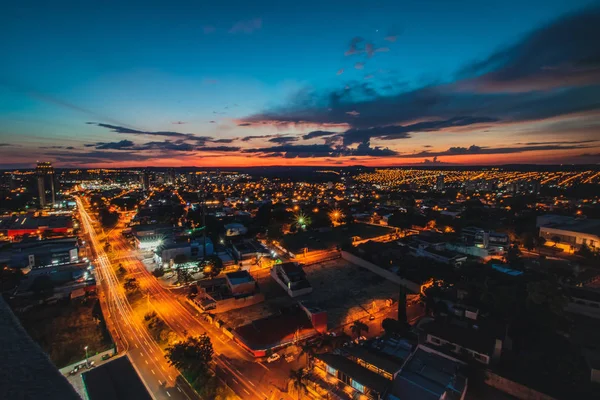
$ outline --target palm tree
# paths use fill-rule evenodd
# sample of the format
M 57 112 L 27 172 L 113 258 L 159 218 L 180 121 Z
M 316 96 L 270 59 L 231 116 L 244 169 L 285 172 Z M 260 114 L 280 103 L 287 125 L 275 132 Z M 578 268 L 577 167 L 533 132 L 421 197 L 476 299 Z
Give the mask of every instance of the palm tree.
M 306 385 L 304 382 L 306 375 L 305 370 L 301 368 L 297 370 L 290 370 L 290 374 L 289 376 L 292 383 L 293 388 L 297 393 L 297 399 L 300 399 L 301 392 L 306 392 Z
M 351 331 L 355 336 L 356 338 L 360 337 L 362 332 L 367 332 L 369 331 L 369 327 L 364 323 L 358 320 L 356 320 L 351 327 Z
M 309 363 L 312 358 L 314 354 L 314 348 L 306 343 L 303 343 L 300 348 L 300 352 L 298 356 L 298 360 L 303 355 L 307 356 L 306 357 L 306 366 L 309 367 Z

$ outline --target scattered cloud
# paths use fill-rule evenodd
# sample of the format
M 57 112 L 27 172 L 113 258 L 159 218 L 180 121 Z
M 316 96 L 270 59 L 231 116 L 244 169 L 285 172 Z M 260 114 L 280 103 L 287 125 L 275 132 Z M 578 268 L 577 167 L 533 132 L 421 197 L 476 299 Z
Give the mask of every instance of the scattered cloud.
M 337 75 L 342 75 L 344 73 L 344 69 L 342 68 L 337 71 Z
M 551 145 L 531 146 L 509 147 L 502 147 L 496 148 L 473 145 L 469 147 L 451 147 L 444 151 L 435 152 L 425 151 L 409 154 L 408 153 L 397 156 L 403 158 L 433 157 L 448 156 L 480 155 L 503 154 L 510 154 L 537 151 L 568 150 L 579 149 L 584 149 L 590 146 L 582 145 Z
M 182 125 L 188 123 L 184 121 L 175 121 L 171 123 L 177 125 Z
M 345 56 L 349 56 L 362 53 L 365 51 L 360 49 L 359 50 L 358 46 L 364 39 L 360 37 L 354 37 L 350 42 L 349 48 L 348 49 L 344 54 Z
M 302 136 L 302 139 L 307 140 L 319 137 L 323 137 L 330 136 L 338 134 L 338 132 L 326 131 L 319 130 L 317 131 L 312 131 Z
M 98 150 L 123 150 L 132 148 L 134 145 L 133 141 L 127 140 L 122 140 L 118 142 L 111 142 L 105 143 L 101 142 L 97 143 L 96 144 L 95 148 Z
M 229 33 L 234 34 L 240 33 L 249 34 L 253 33 L 253 32 L 262 28 L 262 18 L 256 18 L 250 20 L 240 21 L 236 23 L 230 28 Z
M 472 132 L 480 129 L 482 133 L 491 127 L 526 122 L 535 122 L 551 118 L 557 119 L 578 113 L 597 113 L 600 109 L 600 48 L 588 38 L 600 36 L 600 6 L 563 18 L 535 31 L 513 45 L 481 62 L 474 63 L 460 71 L 455 82 L 428 85 L 411 89 L 405 86 L 390 86 L 388 91 L 369 82 L 348 82 L 341 89 L 304 91 L 283 106 L 265 111 L 244 119 L 249 122 L 276 124 L 346 124 L 350 127 L 344 132 L 327 138 L 342 137 L 344 145 L 359 144 L 372 139 L 391 140 L 409 138 L 413 133 L 424 132 L 468 130 Z M 350 50 L 358 50 L 358 40 L 353 40 Z M 560 131 L 566 133 L 575 131 L 576 125 Z M 497 91 L 496 85 L 513 89 Z M 350 115 L 346 110 L 355 110 L 358 115 Z M 586 123 L 577 120 L 574 125 Z
M 207 85 L 214 85 L 220 82 L 218 81 L 220 80 L 213 78 L 205 78 L 202 80 L 202 84 Z
M 211 146 L 213 147 L 205 146 L 207 147 L 202 147 L 197 150 L 211 152 L 238 152 L 242 149 L 240 147 L 232 146 Z
M 548 25 L 536 30 L 517 43 L 494 53 L 482 61 L 474 62 L 462 70 L 460 75 L 471 78 L 461 83 L 462 87 L 475 91 L 500 93 L 511 92 L 525 92 L 537 90 L 548 90 L 553 88 L 582 86 L 600 83 L 600 47 L 589 38 L 600 37 L 600 7 L 596 6 L 575 14 L 568 15 Z
M 373 43 L 367 43 L 365 46 L 365 52 L 369 58 L 373 57 L 374 54 L 380 52 L 388 52 L 390 49 L 388 47 L 384 47 L 376 48 Z
M 160 136 L 192 140 L 199 142 L 203 142 L 208 141 L 212 139 L 211 137 L 203 136 L 197 136 L 193 134 L 187 133 L 183 133 L 171 131 L 144 131 L 133 129 L 128 128 L 121 126 L 114 125 L 102 123 L 92 122 L 87 122 L 87 124 L 95 125 L 101 127 L 105 128 L 117 133 L 122 134 L 141 135 L 156 136 Z
M 398 36 L 396 35 L 389 35 L 385 37 L 384 40 L 390 42 L 396 42 L 398 38 Z
M 282 144 L 286 144 L 297 141 L 300 139 L 298 137 L 290 136 L 279 136 L 277 137 L 271 138 L 267 141 L 274 143 Z
M 271 138 L 277 136 L 275 135 L 253 135 L 251 136 L 247 136 L 240 139 L 240 140 L 245 142 L 256 139 Z
M 204 27 L 203 25 L 203 30 L 204 34 L 210 34 L 215 32 L 216 30 L 217 29 L 213 26 L 209 25 L 205 25 Z
M 364 69 L 364 67 L 365 63 L 363 62 L 356 62 L 354 66 L 355 69 L 360 70 Z
M 246 153 L 262 153 L 270 157 L 299 158 L 333 157 L 350 156 L 370 156 L 381 157 L 396 156 L 398 153 L 388 148 L 376 147 L 372 148 L 369 143 L 363 143 L 355 149 L 343 147 L 342 146 L 334 147 L 330 145 L 324 144 L 298 145 L 288 144 L 270 147 L 248 149 L 242 150 Z

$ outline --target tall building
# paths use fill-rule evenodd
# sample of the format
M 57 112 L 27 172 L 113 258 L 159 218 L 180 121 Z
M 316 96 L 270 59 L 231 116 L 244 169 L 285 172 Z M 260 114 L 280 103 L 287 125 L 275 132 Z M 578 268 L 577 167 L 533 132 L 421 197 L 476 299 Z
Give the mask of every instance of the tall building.
M 145 170 L 141 172 L 140 178 L 140 182 L 142 186 L 142 190 L 144 191 L 148 191 L 150 187 L 150 175 L 148 171 Z
M 439 191 L 443 191 L 445 188 L 445 182 L 444 180 L 445 178 L 443 174 L 439 174 L 441 175 L 438 175 L 436 180 L 435 189 Z
M 52 166 L 51 162 L 38 162 L 36 169 L 38 191 L 39 201 L 40 207 L 44 207 L 48 204 L 47 199 L 46 187 L 46 183 L 49 183 L 50 188 L 51 192 L 51 203 L 52 207 L 56 202 L 55 193 L 55 177 L 54 170 Z

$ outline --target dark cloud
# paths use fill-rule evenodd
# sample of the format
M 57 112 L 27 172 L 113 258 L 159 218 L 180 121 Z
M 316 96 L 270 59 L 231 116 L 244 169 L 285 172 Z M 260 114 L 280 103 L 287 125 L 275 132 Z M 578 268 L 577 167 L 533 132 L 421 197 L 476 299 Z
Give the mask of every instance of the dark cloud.
M 187 152 L 195 150 L 197 146 L 187 143 L 181 141 L 173 142 L 166 140 L 161 142 L 157 141 L 149 142 L 142 145 L 134 147 L 134 150 L 159 150 L 176 151 Z
M 98 150 L 124 150 L 132 148 L 134 145 L 133 141 L 127 140 L 122 140 L 118 142 L 98 143 L 97 143 L 95 148 Z
M 585 145 L 550 145 L 528 146 L 495 148 L 473 145 L 469 147 L 451 147 L 447 150 L 438 152 L 424 151 L 411 154 L 402 154 L 397 157 L 404 158 L 432 157 L 449 156 L 476 155 L 509 154 L 537 151 L 566 150 L 579 149 L 584 149 L 590 147 Z
M 599 142 L 600 140 L 583 140 L 581 141 L 553 141 L 535 142 L 517 143 L 515 144 L 521 145 L 525 145 L 529 146 L 536 145 L 551 145 L 572 144 L 583 144 L 590 143 Z
M 54 146 L 41 146 L 38 148 L 43 149 L 62 149 L 66 148 L 64 146 L 56 145 Z M 7 145 L 9 144 L 0 144 L 0 146 Z
M 409 90 L 404 87 L 396 87 L 391 95 L 389 90 L 378 91 L 372 84 L 352 82 L 337 90 L 320 92 L 302 91 L 285 106 L 248 117 L 247 122 L 279 124 L 291 123 L 336 124 L 347 124 L 351 127 L 344 135 L 344 144 L 360 143 L 372 138 L 388 140 L 407 138 L 411 133 L 441 130 L 459 126 L 488 124 L 479 128 L 483 130 L 494 124 L 534 121 L 576 113 L 600 110 L 600 56 L 600 46 L 589 38 L 600 37 L 600 8 L 594 8 L 565 18 L 532 33 L 513 46 L 463 70 L 459 82 L 431 85 Z M 528 91 L 510 89 L 496 92 L 485 89 L 498 83 L 510 88 L 528 87 Z M 348 110 L 358 111 L 358 115 L 347 115 Z
M 246 126 L 250 126 L 253 124 L 249 123 L 241 123 L 237 125 L 241 127 Z
M 133 152 L 111 151 L 90 151 L 86 152 L 49 152 L 44 155 L 55 157 L 59 161 L 65 162 L 88 163 L 110 162 L 119 161 L 140 161 L 147 160 L 148 156 Z
M 221 143 L 226 144 L 231 143 L 235 140 L 233 139 L 229 139 L 223 138 L 225 139 L 220 139 L 212 140 L 213 143 Z
M 338 134 L 338 132 L 327 131 L 317 130 L 318 131 L 313 131 L 306 134 L 302 136 L 302 139 L 307 140 L 319 137 L 329 136 Z
M 76 149 L 72 146 L 70 146 L 66 147 L 67 150 L 71 150 Z
M 457 117 L 446 120 L 429 121 L 406 125 L 395 125 L 362 129 L 349 129 L 343 134 L 344 144 L 362 143 L 373 138 L 377 138 L 383 140 L 392 140 L 409 138 L 411 133 L 435 131 L 446 128 L 455 127 L 459 127 L 477 124 L 495 122 L 496 120 L 492 118 L 478 117 Z
M 298 137 L 286 136 L 277 136 L 279 137 L 275 137 L 268 140 L 269 142 L 281 144 L 286 144 L 297 141 L 300 139 Z
M 399 154 L 390 149 L 378 147 L 371 148 L 369 143 L 363 143 L 355 149 L 347 148 L 342 146 L 334 147 L 330 145 L 324 144 L 298 145 L 288 144 L 277 146 L 263 148 L 245 149 L 244 152 L 249 153 L 262 153 L 271 157 L 298 158 L 332 157 L 349 156 L 372 156 L 383 157 L 394 156 Z
M 187 133 L 183 133 L 171 131 L 143 131 L 110 124 L 91 122 L 86 123 L 109 129 L 113 132 L 124 134 L 140 135 L 159 136 L 169 137 L 176 138 L 183 138 L 200 142 L 211 140 L 211 137 L 201 136 L 197 136 L 193 134 Z
M 202 147 L 197 149 L 201 151 L 216 152 L 238 152 L 242 149 L 240 147 L 232 146 L 215 146 L 209 147 L 211 146 L 205 146 L 207 147 Z
M 463 70 L 461 75 L 469 77 L 475 75 L 477 76 L 462 83 L 477 91 L 504 92 L 515 92 L 537 90 L 546 90 L 559 87 L 569 87 L 600 83 L 600 47 L 596 41 L 590 39 L 600 37 L 600 7 L 596 6 L 576 14 L 569 15 L 533 32 L 514 45 L 497 52 L 482 61 L 474 63 Z
M 240 139 L 240 140 L 245 142 L 256 139 L 271 138 L 277 136 L 275 135 L 255 135 L 253 136 L 247 136 Z
M 350 151 L 351 155 L 356 156 L 369 156 L 382 157 L 395 156 L 399 153 L 388 148 L 377 147 L 371 148 L 369 142 L 365 142 L 358 145 L 358 147 L 354 150 Z
M 177 125 L 187 124 L 187 122 L 183 121 L 175 121 L 171 123 Z

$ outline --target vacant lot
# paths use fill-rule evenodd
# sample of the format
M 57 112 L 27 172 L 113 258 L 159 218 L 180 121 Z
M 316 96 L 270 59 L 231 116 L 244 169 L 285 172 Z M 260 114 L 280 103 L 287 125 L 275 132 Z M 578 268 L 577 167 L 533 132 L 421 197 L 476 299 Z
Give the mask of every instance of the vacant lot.
M 100 326 L 93 317 L 92 311 L 96 298 L 91 298 L 83 302 L 77 300 L 61 302 L 50 305 L 40 305 L 23 312 L 16 314 L 23 326 L 29 334 L 42 348 L 46 352 L 57 367 L 61 368 L 86 358 L 84 346 L 89 346 L 88 351 L 90 355 L 109 349 L 111 345 L 109 337 L 104 334 Z
M 219 314 L 219 318 L 233 327 L 249 323 L 253 320 L 264 317 L 277 312 L 283 307 L 293 304 L 298 301 L 305 301 L 326 310 L 328 314 L 328 329 L 334 329 L 358 319 L 380 314 L 391 309 L 389 300 L 393 298 L 393 306 L 397 306 L 398 292 L 398 286 L 364 269 L 341 259 L 304 267 L 307 277 L 313 288 L 313 292 L 307 295 L 292 299 L 286 293 L 270 276 L 263 273 L 256 278 L 260 287 L 266 298 L 265 302 L 252 306 Z
M 284 247 L 291 252 L 295 254 L 300 254 L 304 248 L 308 248 L 308 251 L 323 250 L 334 248 L 341 243 L 351 242 L 353 237 L 357 237 L 361 240 L 368 239 L 390 234 L 395 232 L 395 228 L 365 224 L 351 224 L 347 225 L 342 225 L 323 232 L 314 231 L 302 232 L 284 235 L 281 241 Z

